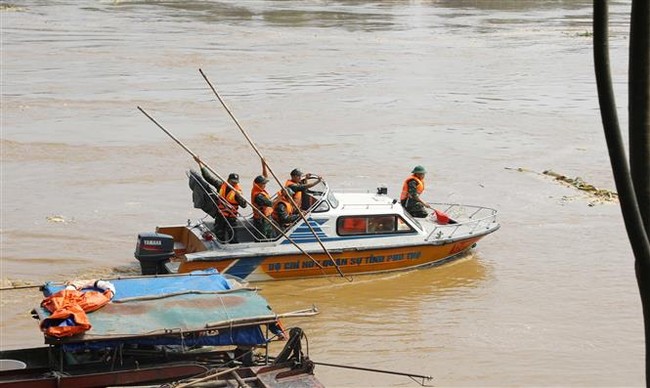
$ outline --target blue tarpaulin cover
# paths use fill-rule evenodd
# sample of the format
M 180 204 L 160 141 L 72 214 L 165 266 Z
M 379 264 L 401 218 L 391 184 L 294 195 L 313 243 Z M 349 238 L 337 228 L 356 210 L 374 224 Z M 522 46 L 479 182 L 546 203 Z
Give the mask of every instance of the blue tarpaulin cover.
M 195 271 L 185 275 L 157 277 L 145 277 L 118 279 L 108 279 L 115 287 L 115 294 L 112 301 L 119 301 L 126 298 L 139 297 L 152 295 L 169 294 L 178 292 L 195 290 L 198 291 L 218 291 L 227 290 L 231 288 L 226 278 L 221 275 L 215 270 L 211 270 Z M 47 297 L 65 288 L 64 285 L 48 282 L 43 286 L 43 294 Z
M 108 280 L 115 286 L 116 292 L 112 302 L 98 310 L 88 314 L 92 328 L 82 335 L 64 339 L 59 342 L 113 341 L 117 340 L 149 344 L 224 345 L 236 344 L 245 345 L 262 344 L 266 342 L 259 326 L 261 322 L 268 322 L 274 320 L 274 315 L 266 300 L 255 291 L 246 289 L 232 290 L 226 278 L 214 271 L 195 271 L 185 275 L 162 277 L 145 277 Z M 43 291 L 46 296 L 58 291 L 64 287 L 47 284 Z M 39 307 L 37 311 L 41 320 L 49 315 L 48 311 Z

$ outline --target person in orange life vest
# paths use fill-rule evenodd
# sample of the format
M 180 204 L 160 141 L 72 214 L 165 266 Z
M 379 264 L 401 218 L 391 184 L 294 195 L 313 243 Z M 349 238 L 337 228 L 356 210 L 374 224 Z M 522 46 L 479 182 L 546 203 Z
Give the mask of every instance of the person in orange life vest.
M 257 176 L 254 180 L 252 189 L 251 190 L 251 203 L 258 211 L 253 210 L 253 226 L 266 238 L 273 238 L 275 235 L 275 230 L 267 219 L 264 218 L 260 213 L 267 217 L 271 217 L 273 210 L 273 203 L 269 194 L 266 190 L 266 184 L 269 182 L 265 161 L 262 159 L 262 175 Z
M 247 206 L 247 202 L 242 195 L 242 191 L 239 185 L 239 175 L 235 173 L 229 174 L 227 181 L 234 189 L 232 189 L 224 182 L 211 173 L 198 157 L 194 157 L 200 167 L 203 178 L 217 189 L 219 196 L 217 203 L 220 213 L 215 219 L 215 234 L 220 241 L 237 243 L 236 236 L 234 232 L 234 228 L 237 223 L 238 210 L 240 206 L 243 208 Z
M 289 198 L 295 194 L 291 188 L 285 187 L 278 192 L 278 196 L 273 208 L 273 218 L 283 228 L 287 227 L 300 218 L 299 210 L 294 207 Z
M 291 171 L 290 175 L 290 179 L 285 182 L 285 187 L 291 188 L 293 192 L 293 198 L 296 204 L 302 209 L 305 209 L 309 206 L 303 206 L 303 193 L 308 189 L 314 186 L 323 180 L 321 176 L 317 176 L 315 181 L 306 184 L 306 178 L 314 177 L 310 174 L 307 174 L 303 180 L 303 172 L 296 168 Z
M 427 208 L 431 209 L 430 205 L 423 201 L 420 197 L 425 188 L 424 182 L 426 171 L 424 167 L 419 165 L 412 170 L 412 174 L 404 181 L 400 198 L 401 203 L 405 210 L 414 217 L 420 218 L 424 218 L 428 216 L 428 212 L 424 209 Z

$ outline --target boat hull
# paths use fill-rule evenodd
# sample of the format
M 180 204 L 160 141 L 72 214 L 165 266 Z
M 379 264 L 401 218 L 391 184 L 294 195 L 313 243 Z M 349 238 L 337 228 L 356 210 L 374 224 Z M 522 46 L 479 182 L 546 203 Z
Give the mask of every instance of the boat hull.
M 326 185 L 314 193 L 321 193 L 303 219 L 299 219 L 289 226 L 278 229 L 279 234 L 270 238 L 262 238 L 250 218 L 240 217 L 230 226 L 229 239 L 217 238 L 218 232 L 223 226 L 204 219 L 182 225 L 158 226 L 154 233 L 146 232 L 138 235 L 135 257 L 140 262 L 143 274 L 174 273 L 185 273 L 213 268 L 224 274 L 235 276 L 250 282 L 321 277 L 328 276 L 371 274 L 405 270 L 441 264 L 452 260 L 475 245 L 479 240 L 499 229 L 496 219 L 496 210 L 481 206 L 437 203 L 431 208 L 443 209 L 423 218 L 414 218 L 395 200 L 383 193 L 333 193 Z
M 309 257 L 296 249 L 296 253 L 253 256 L 185 261 L 181 261 L 177 271 L 183 273 L 202 269 L 215 268 L 221 273 L 235 276 L 248 281 L 263 281 L 308 278 L 328 276 L 369 274 L 406 270 L 426 266 L 443 264 L 456 258 L 476 244 L 483 236 L 474 237 L 438 245 L 428 244 L 362 249 L 330 250 L 329 252 L 334 261 L 324 252 L 315 253 L 311 252 Z
M 45 347 L 0 350 L 0 387 L 93 387 L 171 384 L 175 386 L 187 378 L 203 383 L 206 377 L 221 386 L 242 386 L 241 381 L 248 381 L 250 386 L 281 387 L 308 387 L 321 386 L 313 374 L 314 365 L 301 350 L 302 330 L 294 326 L 284 347 L 272 364 L 269 359 L 269 343 L 287 337 L 279 320 L 285 317 L 306 317 L 318 314 L 316 308 L 281 314 L 274 313 L 266 300 L 253 289 L 211 270 L 189 274 L 155 277 L 141 276 L 110 279 L 99 281 L 78 280 L 64 283 L 47 282 L 40 289 L 46 299 L 31 311 L 44 332 Z M 90 300 L 104 285 L 111 296 L 110 303 L 84 314 Z M 77 326 L 80 317 L 86 325 L 71 335 L 61 330 L 47 332 L 48 327 L 60 328 Z M 275 379 L 290 374 L 297 378 L 286 383 Z M 69 310 L 74 312 L 74 319 L 59 319 L 67 316 Z M 274 374 L 260 368 L 273 366 Z M 68 289 L 74 283 L 78 289 Z M 264 385 L 262 379 L 273 382 Z
M 29 370 L 24 371 L 0 373 L 0 387 L 7 388 L 61 388 L 66 387 L 73 388 L 119 386 L 141 384 L 164 383 L 191 377 L 205 372 L 209 369 L 198 363 L 179 363 L 122 370 L 93 373 L 69 374 L 55 374 L 50 371 L 35 373 Z

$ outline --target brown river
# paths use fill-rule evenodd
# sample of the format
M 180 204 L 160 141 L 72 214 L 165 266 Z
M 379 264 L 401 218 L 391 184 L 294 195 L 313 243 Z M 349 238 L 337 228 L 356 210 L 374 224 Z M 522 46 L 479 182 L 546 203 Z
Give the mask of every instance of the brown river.
M 592 0 L 394 0 L 284 1 L 24 0 L 0 3 L 1 33 L 1 284 L 5 286 L 138 273 L 133 254 L 137 233 L 205 216 L 193 206 L 185 172 L 197 166 L 190 156 L 136 109 L 139 105 L 220 173 L 239 172 L 245 193 L 260 170 L 260 160 L 197 72 L 202 68 L 278 176 L 285 178 L 294 167 L 323 176 L 335 190 L 388 188 L 388 194 L 398 198 L 402 181 L 418 163 L 429 170 L 425 200 L 481 205 L 498 209 L 501 229 L 481 241 L 470 256 L 446 266 L 383 275 L 263 283 L 261 292 L 278 313 L 317 305 L 319 316 L 286 322 L 304 328 L 309 340 L 309 355 L 315 361 L 433 376 L 434 386 L 641 386 L 645 385 L 642 314 L 630 248 L 617 202 L 602 202 L 543 173 L 548 170 L 612 191 L 614 187 L 599 114 L 592 57 Z M 42 345 L 42 336 L 28 312 L 41 300 L 36 289 L 1 291 L 0 348 Z M 627 127 L 627 60 L 630 1 L 613 1 L 610 8 L 611 62 L 622 129 Z M 418 386 L 407 377 L 317 366 L 316 374 L 326 386 Z

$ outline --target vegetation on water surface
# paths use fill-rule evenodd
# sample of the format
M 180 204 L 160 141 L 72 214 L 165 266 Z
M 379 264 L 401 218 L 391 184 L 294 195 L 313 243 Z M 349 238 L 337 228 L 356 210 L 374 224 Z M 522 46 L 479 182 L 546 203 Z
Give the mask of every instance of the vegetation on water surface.
M 521 172 L 527 172 L 552 177 L 555 181 L 567 186 L 575 188 L 588 196 L 590 200 L 589 206 L 593 206 L 598 203 L 611 202 L 618 202 L 618 193 L 605 189 L 600 189 L 591 184 L 586 182 L 580 177 L 571 178 L 551 170 L 546 170 L 541 173 L 532 170 L 519 167 L 520 168 L 507 168 L 505 169 L 515 170 Z

